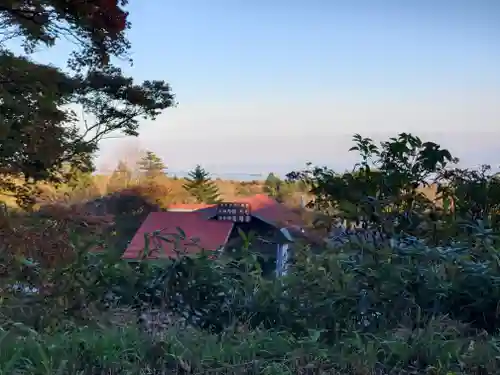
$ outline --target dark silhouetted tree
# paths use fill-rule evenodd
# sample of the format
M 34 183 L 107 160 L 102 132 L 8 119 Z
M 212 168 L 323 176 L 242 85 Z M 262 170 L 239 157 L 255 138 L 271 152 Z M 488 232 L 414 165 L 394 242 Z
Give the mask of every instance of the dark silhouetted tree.
M 34 186 L 34 182 L 41 180 L 63 180 L 66 175 L 60 172 L 68 162 L 85 173 L 93 170 L 92 155 L 98 148 L 100 140 L 118 133 L 131 136 L 138 136 L 139 118 L 154 119 L 162 110 L 175 105 L 174 97 L 168 84 L 162 81 L 146 81 L 138 85 L 130 77 L 124 76 L 121 70 L 109 63 L 111 57 L 126 57 L 130 45 L 124 32 L 130 27 L 124 7 L 128 1 L 104 0 L 89 1 L 71 0 L 42 0 L 34 2 L 29 0 L 7 0 L 0 3 L 0 112 L 2 116 L 0 124 L 0 187 L 5 190 L 13 190 L 17 197 L 26 198 L 30 191 L 26 186 Z M 64 37 L 76 40 L 68 69 L 63 71 L 55 66 L 40 64 L 28 57 L 38 45 L 53 46 L 57 40 Z M 8 51 L 2 42 L 10 38 L 19 38 L 23 40 L 27 56 L 20 56 Z M 75 108 L 86 115 L 83 119 L 76 115 Z M 26 182 L 23 186 L 13 183 L 13 179 Z
M 78 48 L 72 55 L 71 61 L 73 66 L 98 66 L 107 65 L 111 56 L 125 57 L 130 45 L 125 34 L 130 25 L 127 19 L 128 13 L 122 8 L 128 4 L 128 0 L 98 0 L 92 1 L 70 0 L 5 0 L 0 5 L 0 23 L 2 30 L 3 40 L 22 38 L 26 52 L 32 52 L 38 45 L 52 46 L 61 38 L 72 40 Z

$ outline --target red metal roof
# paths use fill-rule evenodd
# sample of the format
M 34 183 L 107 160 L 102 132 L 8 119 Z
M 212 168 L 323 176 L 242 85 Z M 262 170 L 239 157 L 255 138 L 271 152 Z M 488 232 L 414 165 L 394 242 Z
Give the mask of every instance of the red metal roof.
M 168 207 L 168 212 L 151 212 L 134 236 L 123 257 L 127 259 L 137 259 L 144 250 L 145 246 L 144 234 L 151 234 L 156 231 L 161 231 L 161 235 L 178 233 L 177 228 L 181 228 L 188 239 L 178 244 L 181 249 L 185 249 L 192 253 L 197 252 L 202 248 L 206 250 L 216 250 L 225 244 L 233 227 L 232 222 L 208 220 L 216 215 L 216 205 L 210 204 L 175 204 Z M 287 227 L 295 227 L 302 228 L 304 224 L 301 216 L 290 208 L 265 194 L 258 194 L 253 196 L 237 198 L 234 202 L 250 204 L 252 215 L 278 228 Z M 150 238 L 150 248 L 159 248 L 149 258 L 175 256 L 175 244 L 166 242 L 156 238 Z M 185 246 L 192 243 L 189 238 L 199 238 L 198 246 Z
M 151 235 L 154 231 L 160 231 L 160 235 L 172 238 L 174 237 L 168 235 L 178 233 L 177 227 L 182 229 L 186 236 L 186 240 L 179 241 L 177 250 L 184 250 L 189 253 L 194 253 L 198 252 L 202 249 L 214 251 L 224 245 L 227 241 L 234 224 L 230 222 L 214 221 L 208 220 L 195 212 L 152 212 L 148 216 L 134 236 L 131 242 L 124 253 L 122 258 L 129 259 L 138 259 L 145 248 L 145 234 Z M 175 248 L 176 244 L 164 241 L 156 237 L 150 238 L 150 249 L 156 249 L 150 253 L 149 259 L 176 256 Z M 191 246 L 193 237 L 199 239 L 196 246 Z
M 268 223 L 279 228 L 289 226 L 298 226 L 302 227 L 304 224 L 301 216 L 285 205 L 278 202 L 274 199 L 265 194 L 258 194 L 253 196 L 237 198 L 234 202 L 243 203 L 249 203 L 251 207 L 251 214 Z
M 274 199 L 265 194 L 257 194 L 249 197 L 240 197 L 233 200 L 233 202 L 240 203 L 246 203 L 250 204 L 251 210 L 251 214 L 264 221 L 276 227 L 297 226 L 303 227 L 304 224 L 301 216 L 285 205 L 278 202 Z M 168 207 L 168 209 L 176 212 L 191 211 L 203 213 L 206 218 L 214 217 L 216 213 L 216 205 L 210 204 L 173 204 Z

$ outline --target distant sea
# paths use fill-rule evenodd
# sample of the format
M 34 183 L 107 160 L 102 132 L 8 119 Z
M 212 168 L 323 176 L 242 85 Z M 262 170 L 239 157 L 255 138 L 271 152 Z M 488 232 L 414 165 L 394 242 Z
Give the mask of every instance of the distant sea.
M 230 172 L 221 172 L 219 173 L 210 173 L 211 178 L 214 179 L 231 180 L 240 181 L 265 180 L 270 172 L 256 173 Z M 172 170 L 168 169 L 164 172 L 170 177 L 176 176 L 180 178 L 186 178 L 190 172 L 189 170 L 184 171 L 182 170 Z M 108 169 L 100 169 L 94 173 L 99 174 L 109 175 L 113 173 L 113 171 Z M 285 175 L 282 176 L 279 174 L 277 176 L 283 179 Z
M 225 180 L 249 181 L 256 180 L 266 180 L 268 173 L 240 173 L 236 172 L 232 173 L 231 172 L 227 173 L 209 173 L 213 179 L 219 178 Z M 167 173 L 170 176 L 176 176 L 180 178 L 188 177 L 189 171 L 176 171 L 168 170 Z

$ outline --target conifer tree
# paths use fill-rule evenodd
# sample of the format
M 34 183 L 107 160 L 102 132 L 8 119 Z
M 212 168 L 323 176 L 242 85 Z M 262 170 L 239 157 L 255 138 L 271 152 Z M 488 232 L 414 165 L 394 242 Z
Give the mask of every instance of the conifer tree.
M 197 201 L 199 203 L 217 203 L 221 202 L 219 190 L 215 183 L 210 177 L 209 173 L 203 169 L 200 165 L 197 165 L 194 170 L 190 171 L 186 179 L 187 183 L 183 185 L 184 189 L 190 193 Z
M 147 151 L 144 157 L 138 162 L 138 166 L 140 171 L 145 177 L 150 178 L 156 177 L 160 175 L 164 175 L 165 174 L 164 170 L 167 168 L 160 157 L 153 152 Z

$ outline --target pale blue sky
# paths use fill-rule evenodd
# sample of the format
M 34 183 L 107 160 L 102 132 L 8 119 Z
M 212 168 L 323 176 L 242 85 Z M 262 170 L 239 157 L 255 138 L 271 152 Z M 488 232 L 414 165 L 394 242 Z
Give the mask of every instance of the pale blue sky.
M 173 170 L 187 169 L 199 162 L 213 172 L 235 171 L 260 172 L 274 170 L 283 173 L 290 169 L 302 166 L 308 160 L 341 169 L 349 167 L 354 159 L 347 154 L 351 135 L 355 132 L 382 138 L 404 131 L 410 131 L 443 143 L 468 164 L 487 163 L 500 164 L 500 148 L 496 139 L 500 132 L 500 1 L 496 0 L 376 0 L 255 0 L 183 0 L 131 0 L 130 10 L 132 51 L 135 65 L 125 70 L 138 79 L 164 79 L 171 83 L 179 103 L 178 108 L 168 110 L 154 123 L 144 123 L 138 140 L 113 140 L 103 144 L 99 166 L 113 167 L 118 157 L 131 156 L 137 148 L 148 148 L 158 153 Z M 41 52 L 40 59 L 64 63 L 67 46 L 61 45 L 56 50 Z

